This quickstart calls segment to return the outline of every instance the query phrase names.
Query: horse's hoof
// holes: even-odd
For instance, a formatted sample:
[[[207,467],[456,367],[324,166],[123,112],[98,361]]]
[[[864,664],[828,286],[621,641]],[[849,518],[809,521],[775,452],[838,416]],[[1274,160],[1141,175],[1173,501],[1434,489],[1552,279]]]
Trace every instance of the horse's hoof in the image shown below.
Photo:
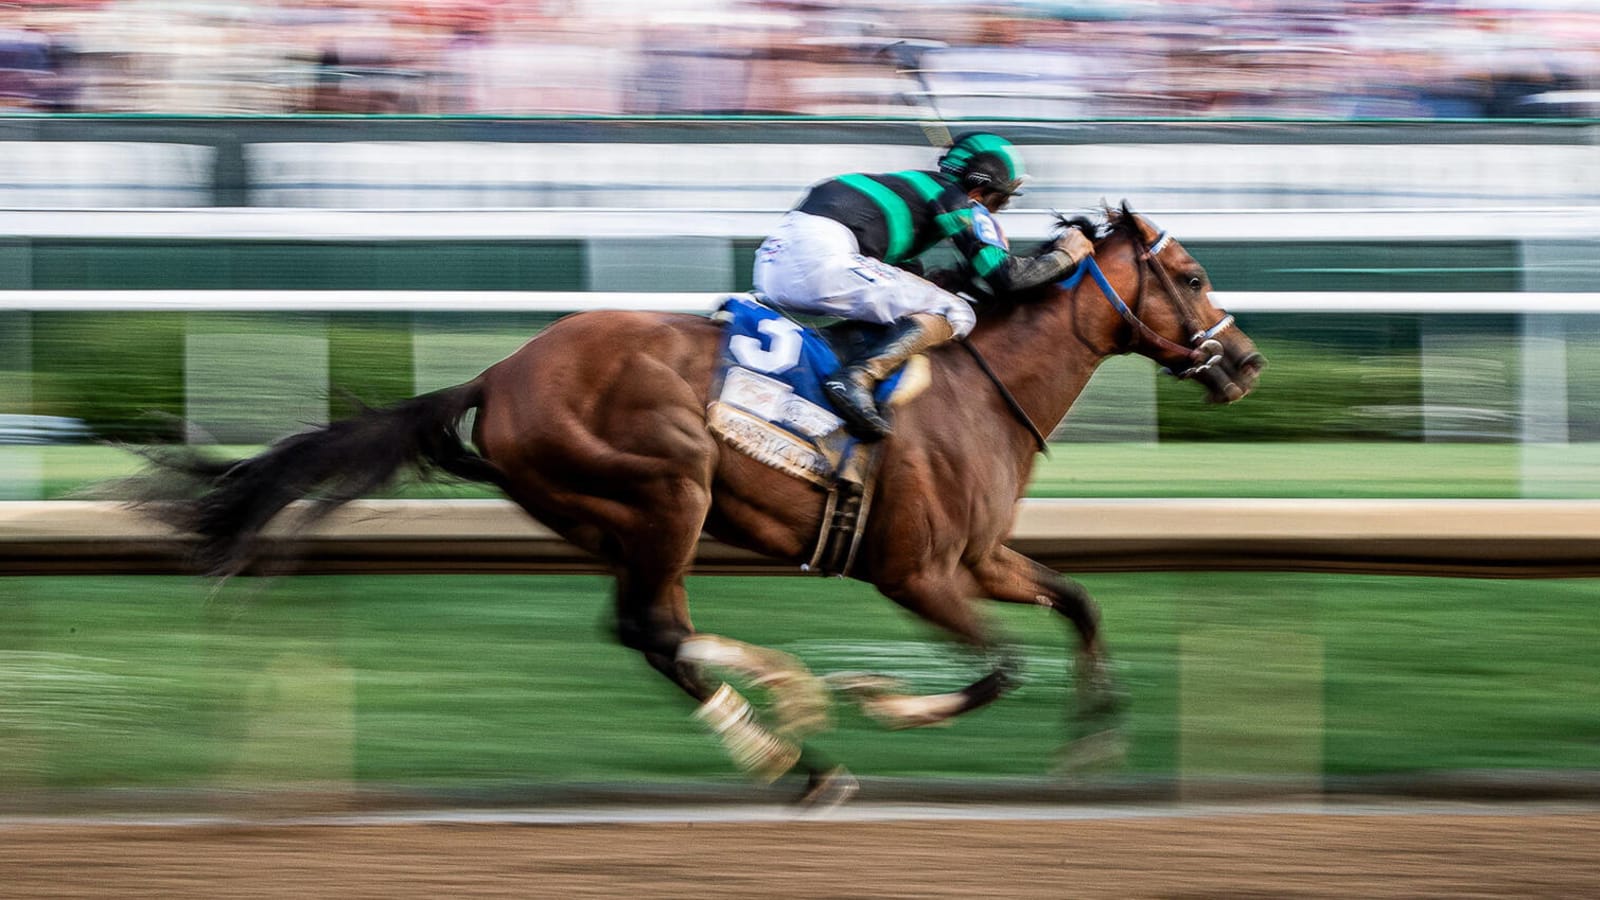
[[[1103,730],[1081,736],[1068,742],[1061,750],[1055,768],[1056,774],[1069,775],[1120,768],[1127,756],[1127,740],[1119,728],[1108,728]]]
[[[797,800],[795,805],[809,815],[823,815],[849,801],[859,790],[859,782],[844,766],[837,766],[824,772],[814,773],[805,790]]]
[[[1125,692],[1114,688],[1106,688],[1093,691],[1080,698],[1076,715],[1079,721],[1088,722],[1110,720],[1121,716],[1129,707],[1129,698]]]

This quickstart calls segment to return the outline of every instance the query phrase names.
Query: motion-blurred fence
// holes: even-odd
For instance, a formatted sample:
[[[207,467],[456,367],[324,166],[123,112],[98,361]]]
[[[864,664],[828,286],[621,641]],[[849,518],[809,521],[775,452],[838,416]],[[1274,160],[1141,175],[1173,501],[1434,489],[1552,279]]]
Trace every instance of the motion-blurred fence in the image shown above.
[[[755,247],[781,211],[164,209],[0,211],[0,247],[13,263],[0,271],[0,335],[13,376],[0,391],[6,411],[84,418],[104,434],[137,438],[144,427],[131,419],[154,409],[191,422],[193,439],[254,443],[326,417],[338,388],[378,402],[460,381],[510,351],[558,313],[598,305],[709,310],[720,292],[747,289]],[[1600,212],[1593,208],[1527,210],[1363,210],[1176,212],[1155,215],[1209,269],[1222,303],[1240,314],[1277,363],[1263,390],[1297,391],[1292,403],[1246,404],[1237,434],[1254,439],[1318,439],[1350,437],[1555,443],[1600,438],[1600,326],[1588,273],[1600,249]],[[1062,432],[1067,438],[1148,441],[1208,434],[1223,418],[1161,412],[1155,373],[1141,360],[1115,360],[1103,368]],[[1043,210],[1004,213],[1005,224],[1017,242],[1049,237],[1056,218]]]
[[[622,207],[706,209],[786,208],[809,183],[845,171],[884,171],[931,166],[935,144],[953,130],[982,126],[1001,131],[1023,146],[1032,178],[1021,208],[1070,210],[1103,197],[1128,197],[1151,209],[1584,206],[1600,202],[1600,180],[1592,121],[1504,122],[1064,121],[974,121],[926,127],[917,121],[739,117],[679,119],[284,117],[105,116],[0,118],[0,208],[269,206],[367,208]]]

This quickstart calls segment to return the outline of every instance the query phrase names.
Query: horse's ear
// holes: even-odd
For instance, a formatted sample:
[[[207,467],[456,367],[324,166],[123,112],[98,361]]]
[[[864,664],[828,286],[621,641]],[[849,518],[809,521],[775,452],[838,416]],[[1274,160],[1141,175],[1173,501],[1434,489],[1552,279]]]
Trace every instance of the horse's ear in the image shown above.
[[[1141,218],[1132,208],[1128,200],[1123,198],[1119,207],[1112,215],[1124,233],[1129,234],[1142,241],[1149,241],[1155,239],[1155,230],[1153,226]]]

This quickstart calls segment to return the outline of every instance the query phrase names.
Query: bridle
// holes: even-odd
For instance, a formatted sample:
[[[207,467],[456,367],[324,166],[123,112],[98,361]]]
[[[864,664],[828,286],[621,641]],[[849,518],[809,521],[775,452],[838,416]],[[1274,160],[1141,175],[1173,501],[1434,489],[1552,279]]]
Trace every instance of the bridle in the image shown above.
[[[1179,372],[1164,366],[1161,371],[1180,379],[1190,379],[1209,371],[1223,360],[1224,349],[1216,336],[1234,324],[1234,317],[1229,313],[1211,327],[1203,327],[1169,274],[1155,259],[1173,240],[1164,230],[1151,245],[1143,245],[1142,240],[1136,241],[1136,268],[1139,274],[1139,286],[1135,301],[1143,301],[1144,269],[1149,268],[1156,276],[1177,308],[1185,331],[1190,333],[1190,346],[1186,347],[1164,337],[1150,328],[1120,296],[1101,270],[1093,256],[1086,257],[1069,277],[1056,285],[1068,293],[1077,288],[1086,274],[1093,279],[1102,293],[1134,332],[1127,349],[1132,350],[1142,341],[1178,358],[1185,359],[1191,364]],[[1049,455],[1046,437],[971,342],[963,339],[959,343],[968,350],[982,371],[994,385],[1012,413],[1032,436],[1039,451]]]
[[[1140,288],[1135,298],[1138,303],[1143,297],[1143,275],[1146,268],[1153,272],[1175,305],[1183,323],[1184,330],[1191,335],[1189,346],[1183,346],[1161,335],[1150,328],[1118,294],[1092,256],[1085,258],[1071,276],[1057,285],[1069,291],[1076,288],[1086,273],[1094,280],[1102,293],[1121,317],[1133,329],[1133,337],[1128,346],[1129,351],[1142,342],[1176,358],[1187,359],[1191,365],[1179,372],[1167,367],[1161,371],[1181,379],[1193,378],[1209,370],[1223,360],[1223,347],[1215,336],[1233,325],[1234,317],[1229,313],[1211,327],[1200,326],[1198,318],[1169,274],[1156,258],[1172,241],[1171,235],[1164,231],[1159,233],[1155,242],[1144,247],[1139,241],[1136,262],[1140,277]]]

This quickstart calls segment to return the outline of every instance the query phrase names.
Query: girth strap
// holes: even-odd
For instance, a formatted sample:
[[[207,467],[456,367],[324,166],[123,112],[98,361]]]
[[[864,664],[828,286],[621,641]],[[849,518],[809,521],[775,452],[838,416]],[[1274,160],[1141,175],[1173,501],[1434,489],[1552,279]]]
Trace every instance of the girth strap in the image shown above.
[[[848,576],[853,567],[873,500],[877,473],[882,456],[883,442],[858,443],[853,447],[828,491],[816,546],[809,562],[801,566],[802,571],[828,575]]]

